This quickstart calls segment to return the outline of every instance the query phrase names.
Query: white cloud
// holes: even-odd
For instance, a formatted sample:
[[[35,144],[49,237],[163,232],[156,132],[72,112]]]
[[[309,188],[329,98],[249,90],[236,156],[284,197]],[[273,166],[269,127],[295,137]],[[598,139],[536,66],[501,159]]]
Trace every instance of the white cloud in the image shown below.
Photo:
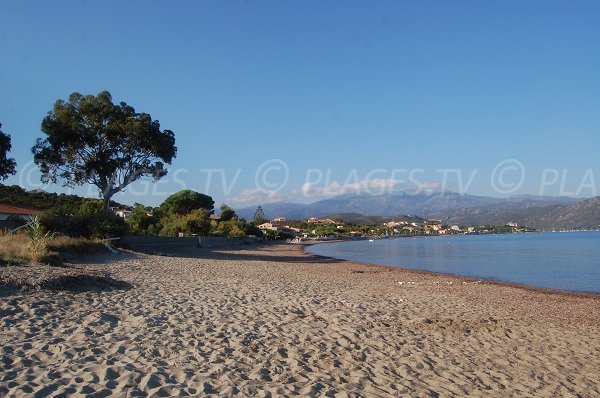
[[[271,191],[260,189],[253,188],[255,189],[247,189],[239,193],[237,196],[226,198],[226,203],[239,206],[261,204],[267,203],[282,202],[287,198],[279,192],[275,191]]]
[[[323,186],[310,183],[304,183],[300,188],[293,191],[293,196],[301,196],[305,198],[320,198],[331,197],[346,194],[382,194],[391,192],[402,184],[402,181],[391,179],[367,179],[354,182],[342,184],[342,183],[335,181]]]
[[[441,191],[443,187],[443,186],[442,182],[438,181],[427,181],[423,182],[419,182],[415,184],[415,187],[417,191]]]

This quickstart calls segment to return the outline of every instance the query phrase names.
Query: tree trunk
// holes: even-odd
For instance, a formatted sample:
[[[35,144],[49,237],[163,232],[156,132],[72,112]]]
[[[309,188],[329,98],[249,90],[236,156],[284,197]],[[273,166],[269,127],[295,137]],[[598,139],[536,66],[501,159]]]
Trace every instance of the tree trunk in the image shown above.
[[[102,210],[104,213],[108,213],[111,211],[110,208],[110,204],[111,196],[107,195],[104,195],[103,200],[103,205]]]

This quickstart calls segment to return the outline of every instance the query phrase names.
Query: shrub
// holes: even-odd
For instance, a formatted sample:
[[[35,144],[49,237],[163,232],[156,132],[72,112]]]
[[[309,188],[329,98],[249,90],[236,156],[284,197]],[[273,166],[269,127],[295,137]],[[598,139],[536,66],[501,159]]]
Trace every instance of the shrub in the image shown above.
[[[150,235],[156,230],[156,226],[159,222],[159,218],[155,214],[149,215],[147,211],[142,205],[134,207],[132,213],[127,221],[129,225],[131,232],[135,234],[142,235]]]
[[[49,234],[44,232],[44,228],[39,217],[35,216],[28,222],[27,234],[28,233],[29,240],[27,244],[28,258],[32,261],[38,263],[45,256],[49,254],[46,244]]]
[[[209,234],[211,224],[208,211],[204,209],[197,209],[185,215],[171,214],[164,216],[161,220],[161,224],[160,235],[165,236],[176,236],[180,233],[189,234],[193,234],[205,236]]]
[[[117,237],[121,237],[127,234],[129,230],[127,222],[115,214],[111,213],[95,212],[97,213],[78,213],[70,216],[62,215],[44,214],[40,219],[41,223],[46,231],[57,232],[73,237],[88,238],[86,239]]]
[[[245,227],[244,231],[246,235],[252,235],[260,237],[263,236],[263,231],[259,228],[256,226],[252,224],[246,224]]]
[[[115,214],[111,213],[98,212],[91,214],[80,214],[69,218],[66,230],[66,234],[73,237],[94,238],[106,238],[121,237],[127,234],[128,230],[128,224],[121,218]]]

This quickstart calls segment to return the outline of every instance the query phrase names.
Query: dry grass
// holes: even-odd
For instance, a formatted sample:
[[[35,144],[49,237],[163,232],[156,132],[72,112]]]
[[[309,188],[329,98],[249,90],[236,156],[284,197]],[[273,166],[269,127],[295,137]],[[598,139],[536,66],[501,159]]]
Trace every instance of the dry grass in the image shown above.
[[[83,239],[79,238],[60,237],[47,240],[47,246],[48,250],[62,254],[74,254],[81,255],[99,253],[97,252],[106,251],[105,245],[97,241]]]
[[[0,235],[0,261],[12,263],[19,263],[27,261],[30,259],[27,249],[28,238],[25,234],[9,235],[5,233]]]
[[[62,256],[73,254],[78,255],[92,254],[100,251],[105,250],[104,246],[99,242],[82,239],[78,239],[66,237],[51,238],[47,237],[33,241],[27,233],[15,234],[17,235],[0,234],[0,262],[11,263],[42,263],[52,265],[58,265],[62,264]]]

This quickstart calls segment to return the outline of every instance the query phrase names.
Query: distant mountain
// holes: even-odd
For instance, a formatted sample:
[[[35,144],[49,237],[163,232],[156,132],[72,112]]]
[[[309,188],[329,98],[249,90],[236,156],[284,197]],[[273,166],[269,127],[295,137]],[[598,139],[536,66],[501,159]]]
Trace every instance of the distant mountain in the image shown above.
[[[266,215],[270,219],[281,216],[291,219],[306,219],[310,217],[322,217],[337,218],[354,224],[367,224],[384,222],[401,217],[418,217],[439,219],[448,224],[475,225],[483,225],[488,224],[501,225],[511,221],[524,225],[542,229],[581,228],[597,228],[600,224],[600,197],[583,200],[567,197],[551,197],[524,195],[502,198],[461,194],[452,192],[436,193],[419,193],[402,192],[385,195],[346,195],[322,200],[309,204],[287,203],[274,203],[261,205]],[[236,210],[239,216],[250,220],[254,217],[255,206]]]
[[[423,214],[438,211],[447,211],[462,207],[484,206],[501,201],[501,199],[470,195],[463,195],[451,192],[439,194],[401,192],[392,194],[380,195],[348,195],[338,196],[303,205],[295,203],[272,203],[262,205],[263,210],[268,218],[283,216],[293,219],[302,219],[312,217],[321,217],[327,215],[339,213],[353,213],[382,216],[398,214]],[[252,218],[257,207],[248,207],[236,210],[239,216],[248,219]]]
[[[538,227],[543,228],[588,228],[600,228],[600,196],[555,208],[539,219],[537,223]]]
[[[557,201],[549,200],[545,202],[539,199],[527,199],[515,202],[511,205],[503,203],[480,208],[474,208],[460,209],[442,214],[437,212],[436,216],[449,224],[474,225],[484,225],[488,224],[497,225],[512,221],[519,224],[541,229],[588,229],[600,227],[600,196],[589,199],[576,201],[561,199]]]
[[[437,218],[447,218],[451,215],[461,210],[486,208],[498,210],[518,209],[560,204],[573,203],[577,199],[569,198],[564,198],[525,196],[517,196],[505,199],[448,192],[440,193],[422,193],[401,192],[392,194],[378,195],[350,195],[338,196],[322,200],[309,204],[285,203],[274,203],[262,205],[263,210],[268,218],[282,216],[292,219],[303,219],[311,217],[320,217],[333,214],[346,213],[354,213],[372,216],[385,216],[401,214],[417,215],[422,217]],[[252,219],[256,208],[252,206],[236,210],[240,217]]]

